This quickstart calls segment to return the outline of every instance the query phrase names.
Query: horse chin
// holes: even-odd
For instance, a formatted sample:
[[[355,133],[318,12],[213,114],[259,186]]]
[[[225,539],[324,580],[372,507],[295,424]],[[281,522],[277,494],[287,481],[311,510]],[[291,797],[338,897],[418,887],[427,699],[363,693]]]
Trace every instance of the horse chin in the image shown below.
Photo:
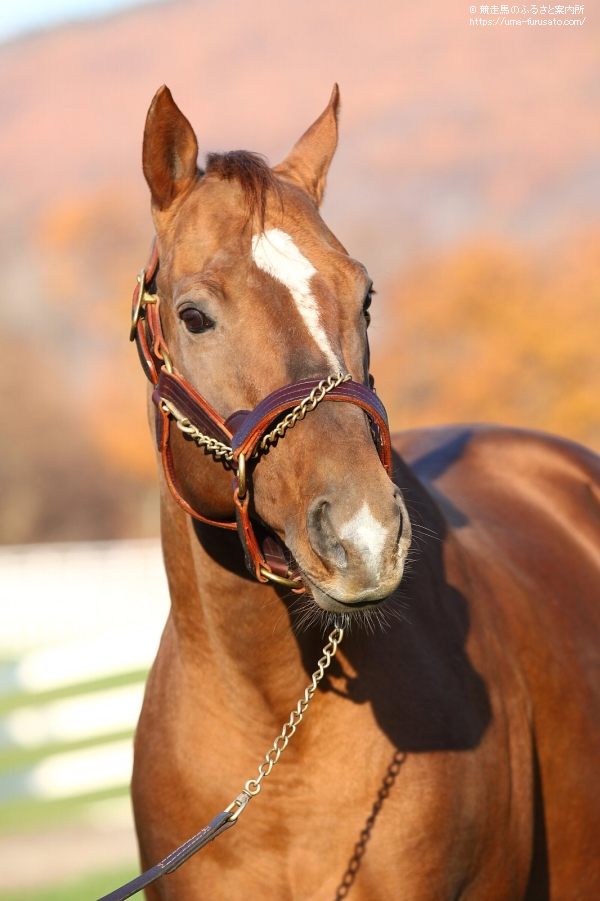
[[[400,562],[393,577],[385,579],[385,584],[368,587],[361,590],[347,591],[343,590],[343,597],[339,596],[342,592],[339,588],[329,589],[325,586],[320,586],[303,572],[302,576],[310,595],[317,606],[329,613],[358,615],[362,612],[379,606],[391,597],[400,584],[404,570],[404,563]]]

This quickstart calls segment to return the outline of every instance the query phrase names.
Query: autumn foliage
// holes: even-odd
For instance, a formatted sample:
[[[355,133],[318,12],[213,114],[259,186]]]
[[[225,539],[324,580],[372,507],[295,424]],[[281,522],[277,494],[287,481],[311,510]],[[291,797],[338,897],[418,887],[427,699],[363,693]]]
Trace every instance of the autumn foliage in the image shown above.
[[[600,332],[600,232],[593,232],[562,241],[544,250],[488,242],[475,242],[413,264],[397,277],[383,301],[381,314],[374,318],[374,329],[380,328],[386,333],[374,364],[379,388],[395,427],[404,428],[456,421],[491,421],[556,432],[600,450],[600,356],[597,349]]]

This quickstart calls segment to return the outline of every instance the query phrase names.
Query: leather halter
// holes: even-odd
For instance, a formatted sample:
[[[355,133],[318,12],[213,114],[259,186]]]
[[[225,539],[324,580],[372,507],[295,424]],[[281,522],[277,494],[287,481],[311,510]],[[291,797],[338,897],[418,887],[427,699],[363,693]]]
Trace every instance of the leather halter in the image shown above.
[[[178,504],[191,516],[202,522],[225,529],[237,529],[244,551],[246,567],[261,582],[275,581],[299,593],[305,590],[295,566],[278,540],[250,518],[249,505],[250,492],[240,482],[242,464],[258,455],[260,443],[268,429],[285,413],[293,408],[324,382],[318,379],[305,379],[276,390],[263,399],[252,411],[238,410],[226,420],[200,395],[186,379],[174,370],[161,327],[158,296],[147,292],[146,287],[155,279],[159,266],[157,240],[155,236],[147,269],[141,271],[133,296],[130,339],[135,340],[143,370],[154,387],[152,398],[156,408],[156,438],[168,487]],[[226,522],[213,520],[196,511],[184,497],[179,486],[170,441],[173,415],[168,406],[174,407],[197,431],[232,450],[232,468],[238,471],[232,482],[237,521]],[[349,402],[361,408],[366,414],[381,462],[391,479],[391,445],[386,410],[373,389],[373,377],[369,376],[370,388],[348,378],[328,391],[323,400],[334,402]]]

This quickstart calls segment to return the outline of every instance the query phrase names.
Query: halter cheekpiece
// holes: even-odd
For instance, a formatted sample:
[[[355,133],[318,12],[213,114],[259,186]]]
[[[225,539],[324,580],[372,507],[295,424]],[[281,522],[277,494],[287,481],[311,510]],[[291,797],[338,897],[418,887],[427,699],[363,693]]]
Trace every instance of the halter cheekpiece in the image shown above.
[[[367,416],[372,436],[382,464],[391,478],[391,445],[386,411],[373,389],[372,376],[368,387],[341,373],[321,379],[305,379],[278,389],[267,396],[252,411],[238,410],[226,420],[174,369],[161,327],[158,296],[148,292],[147,287],[155,278],[159,267],[158,246],[155,237],[148,266],[139,273],[133,297],[130,339],[136,343],[143,370],[154,387],[152,398],[156,408],[156,438],[167,483],[174,498],[185,511],[198,520],[220,528],[237,529],[244,551],[246,567],[261,582],[273,581],[300,593],[305,590],[299,570],[277,538],[249,517],[250,479],[247,470],[269,446],[275,444],[292,427],[323,401],[350,402],[360,407]],[[211,520],[194,509],[183,497],[178,484],[170,440],[173,422],[218,462],[232,469],[235,474],[232,487],[237,521],[227,522]]]

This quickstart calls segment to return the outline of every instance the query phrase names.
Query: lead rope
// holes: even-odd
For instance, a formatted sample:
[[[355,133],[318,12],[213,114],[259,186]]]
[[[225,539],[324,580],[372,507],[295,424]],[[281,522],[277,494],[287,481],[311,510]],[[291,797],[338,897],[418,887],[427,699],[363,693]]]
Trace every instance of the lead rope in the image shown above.
[[[207,826],[162,861],[133,880],[99,899],[97,901],[124,901],[165,875],[171,873],[177,869],[199,850],[235,824],[250,800],[260,792],[262,780],[270,774],[301,722],[311,700],[331,663],[344,636],[344,629],[341,624],[347,617],[334,619],[335,625],[329,636],[311,680],[283,728],[258,768],[258,778],[248,780],[240,793],[228,807],[214,818]]]

